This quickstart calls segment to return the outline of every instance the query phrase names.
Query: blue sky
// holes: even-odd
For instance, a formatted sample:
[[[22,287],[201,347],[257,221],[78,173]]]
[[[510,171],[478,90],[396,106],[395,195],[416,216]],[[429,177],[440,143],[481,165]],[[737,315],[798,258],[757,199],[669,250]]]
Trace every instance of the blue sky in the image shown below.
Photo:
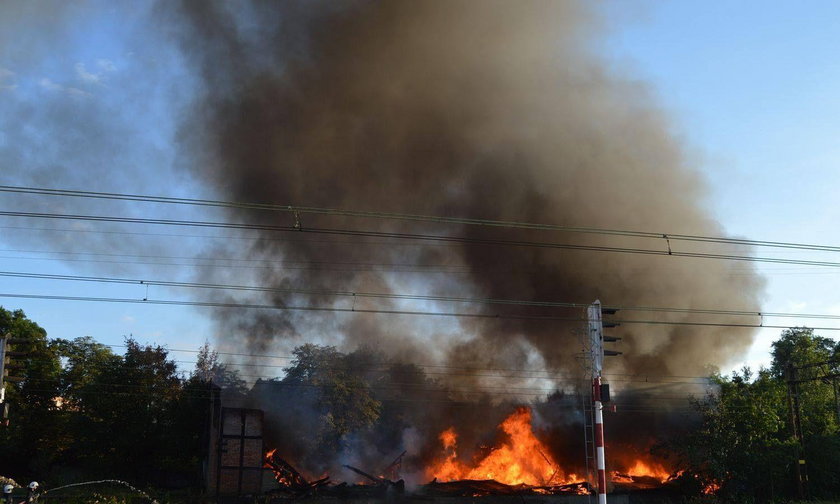
[[[836,56],[840,35],[837,29],[840,7],[835,1],[789,2],[684,2],[608,2],[611,32],[602,49],[620,68],[651,85],[661,104],[669,111],[676,131],[696,157],[709,183],[709,207],[728,233],[753,239],[825,244],[840,243],[837,189],[840,185],[840,86],[840,61]],[[831,269],[800,266],[761,265],[759,270],[769,279],[764,311],[839,314],[840,304],[835,287],[840,272]],[[778,330],[764,330],[744,361],[754,367],[768,361],[769,343],[778,336]],[[820,254],[798,252],[783,256],[837,260]],[[828,326],[820,321],[800,320],[793,323]]]
[[[840,174],[837,164],[840,159],[840,62],[835,55],[840,43],[840,7],[834,2],[694,2],[615,1],[602,3],[607,35],[595,45],[619,73],[648,87],[672,121],[672,129],[708,182],[707,208],[729,234],[755,239],[827,244],[840,243],[840,208],[835,202]],[[186,103],[195,84],[166,37],[166,28],[145,23],[151,3],[116,4],[92,1],[72,3],[44,14],[43,3],[8,3],[0,14],[0,108],[0,154],[4,155],[0,183],[57,186],[69,180],[95,190],[202,197],[201,185],[178,169],[176,107]],[[139,340],[168,344],[172,348],[197,348],[214,330],[206,312],[176,307],[0,299],[6,308],[22,308],[54,337],[70,338],[87,335],[109,344],[118,344],[131,333]],[[72,255],[58,256],[20,220],[0,220],[0,260],[3,270],[80,274],[102,272],[89,261],[96,258],[82,227],[62,238]],[[840,314],[840,302],[834,288],[839,272],[825,268],[761,265],[768,282],[764,311]],[[206,241],[197,237],[167,248],[166,230],[151,227],[137,231],[149,233],[148,244],[140,234],[113,245],[122,276],[146,273],[148,256],[196,253]],[[3,278],[1,292],[79,294],[80,284]],[[779,330],[764,330],[749,355],[733,358],[733,366],[768,364],[768,346]],[[53,171],[22,173],[18,169],[33,160],[11,158],[21,142],[35,146],[28,153]],[[145,297],[143,286],[97,286],[94,296]],[[98,133],[91,138],[81,138],[55,128],[57,117]],[[156,168],[135,170],[130,180],[113,171],[113,158],[134,166]],[[789,251],[784,257],[837,260],[830,255]],[[0,206],[8,210],[26,202],[0,194]],[[182,274],[177,268],[155,267],[160,276],[176,279]],[[122,120],[99,125],[97,117],[118,115]],[[824,325],[829,323],[801,320],[786,323]],[[72,165],[88,167],[74,173]]]

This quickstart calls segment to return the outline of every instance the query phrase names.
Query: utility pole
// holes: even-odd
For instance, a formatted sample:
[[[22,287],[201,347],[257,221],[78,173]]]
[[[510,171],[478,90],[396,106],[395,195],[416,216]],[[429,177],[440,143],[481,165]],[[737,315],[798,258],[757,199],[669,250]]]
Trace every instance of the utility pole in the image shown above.
[[[0,340],[0,425],[9,426],[9,404],[6,400],[6,382],[9,377],[8,375],[9,371],[7,367],[10,363],[10,353],[8,347],[9,343],[12,339],[10,334],[5,334]]]
[[[606,478],[603,418],[603,403],[610,401],[608,385],[602,385],[602,378],[603,360],[605,356],[621,355],[618,351],[604,350],[603,342],[614,342],[620,339],[603,335],[604,324],[602,318],[603,313],[615,314],[615,310],[602,310],[600,301],[596,300],[587,310],[590,359],[592,363],[591,371],[595,440],[594,444],[597,473],[598,504],[606,504]],[[607,324],[608,327],[614,327],[614,324]]]
[[[836,418],[837,422],[840,424],[840,399],[838,396],[838,382],[836,376],[832,378],[832,384],[833,388]]]
[[[803,438],[801,427],[801,412],[799,399],[798,382],[798,370],[792,363],[788,365],[786,375],[788,403],[790,415],[790,422],[793,435],[797,442],[797,454],[795,466],[796,479],[798,496],[800,500],[805,500],[807,475],[804,454]]]
[[[799,384],[804,382],[821,381],[826,384],[831,380],[838,417],[840,419],[840,406],[837,395],[838,391],[837,378],[840,378],[840,373],[836,372],[837,360],[836,357],[829,360],[795,366],[792,362],[788,363],[785,373],[785,378],[787,385],[787,393],[790,416],[791,431],[797,442],[797,459],[795,464],[798,495],[801,500],[805,499],[808,492],[808,477],[804,446],[804,436],[801,423],[801,412]],[[810,369],[824,366],[832,366],[821,376],[813,376],[806,378],[800,378],[799,371],[805,369]]]
[[[5,386],[6,368],[5,370],[6,362],[6,357],[7,340],[9,339],[10,335],[7,334],[0,338],[0,403],[5,403]]]

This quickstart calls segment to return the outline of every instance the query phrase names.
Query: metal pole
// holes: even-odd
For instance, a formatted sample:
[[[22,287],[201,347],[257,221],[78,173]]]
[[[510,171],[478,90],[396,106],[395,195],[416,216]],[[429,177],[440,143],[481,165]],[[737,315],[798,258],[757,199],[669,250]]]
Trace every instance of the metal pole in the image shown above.
[[[6,354],[7,340],[10,336],[10,334],[6,334],[5,336],[0,337],[0,403],[3,403],[5,400],[5,368]]]
[[[600,392],[601,386],[601,376],[596,376],[593,381],[594,414],[595,418],[595,443],[598,483],[598,500],[599,504],[606,504],[606,481],[605,458],[604,437],[602,407],[601,396]]]
[[[592,372],[593,404],[595,439],[596,464],[598,480],[598,504],[606,504],[606,494],[607,490],[606,483],[605,456],[603,421],[601,394],[601,379],[604,354],[603,343],[603,329],[601,303],[597,299],[588,309],[588,321],[593,367]]]

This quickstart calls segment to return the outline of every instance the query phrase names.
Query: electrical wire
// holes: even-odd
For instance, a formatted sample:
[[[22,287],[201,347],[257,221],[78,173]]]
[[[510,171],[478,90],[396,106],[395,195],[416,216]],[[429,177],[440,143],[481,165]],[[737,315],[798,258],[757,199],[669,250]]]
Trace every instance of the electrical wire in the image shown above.
[[[0,229],[6,229],[30,232],[40,232],[77,233],[134,236],[149,236],[173,238],[199,238],[203,240],[221,240],[227,242],[234,240],[291,243],[300,242],[309,245],[314,244],[331,246],[336,245],[371,246],[385,245],[391,247],[416,247],[416,244],[391,241],[366,241],[312,238],[308,236],[275,238],[257,235],[219,234],[161,233],[97,229],[81,229],[74,227],[40,227],[3,225]],[[827,273],[818,267],[811,268],[795,267],[780,267],[778,268],[764,268],[761,273],[778,275],[793,274],[801,275],[806,274],[839,274],[837,273]],[[42,251],[34,250],[29,252],[49,254],[99,255],[94,253],[78,252]],[[785,251],[784,254],[804,253],[811,254],[813,252],[807,251]],[[448,247],[453,246],[448,244],[425,244],[422,246],[431,246]],[[240,260],[235,258],[210,258],[221,261],[227,260],[231,261]],[[125,254],[109,254],[119,257],[132,257],[137,255]],[[753,270],[745,267],[744,274],[753,274]],[[6,252],[26,252],[22,250],[7,249]],[[249,261],[278,262],[276,261],[249,259]],[[732,270],[734,275],[738,275],[737,270]],[[162,258],[168,258],[171,256],[158,256]],[[807,272],[802,272],[809,269],[813,271]],[[518,271],[530,271],[528,270],[514,270]]]
[[[64,275],[28,272],[0,271],[0,276],[22,278],[104,283],[142,285],[187,288],[263,292],[361,298],[411,300],[481,304],[492,304],[539,307],[572,308],[576,309],[589,307],[590,303],[563,302],[528,300],[423,295],[376,292],[342,291],[316,289],[299,289],[257,286],[187,282],[111,277],[98,277],[75,275]],[[840,320],[840,315],[828,314],[805,314],[778,312],[767,312],[752,310],[705,309],[695,308],[653,307],[619,305],[604,305],[603,309],[621,311],[663,312],[670,313],[764,317]]]
[[[0,252],[32,253],[71,256],[85,256],[146,259],[168,259],[200,261],[205,265],[214,265],[218,263],[233,263],[237,262],[250,263],[263,263],[262,267],[300,265],[309,266],[316,270],[318,266],[358,266],[360,271],[393,268],[401,271],[405,268],[420,270],[440,270],[446,272],[452,272],[452,270],[468,270],[467,266],[461,265],[432,264],[428,265],[409,263],[354,262],[350,261],[301,261],[254,259],[227,257],[147,255],[137,254],[100,253],[86,252],[74,252],[39,250],[0,249]],[[51,260],[54,258],[29,258],[33,259],[47,259]],[[165,264],[167,263],[142,263],[140,264]]]
[[[462,407],[474,409],[476,405],[475,401],[455,399],[413,399],[402,397],[376,399],[382,404],[395,403],[440,404],[450,407]],[[618,408],[616,412],[627,413],[646,413],[662,415],[663,413],[670,414],[684,413],[689,414],[697,414],[696,410],[677,408],[673,409],[632,407],[625,409]],[[85,395],[119,397],[126,397],[149,398],[149,392],[118,392],[99,390],[80,391],[79,395],[83,400]],[[209,392],[205,394],[179,393],[178,397],[201,400],[208,400],[211,396]],[[581,414],[579,405],[552,405],[559,409],[572,410],[577,414]],[[56,391],[52,389],[27,389],[28,392],[44,393],[48,394]]]
[[[663,239],[674,241],[693,241],[697,242],[795,249],[817,251],[840,252],[840,247],[779,241],[756,240],[663,232],[638,231],[556,225],[525,222],[439,216],[386,212],[356,211],[314,207],[245,202],[237,202],[205,199],[185,198],[62,189],[0,185],[0,192],[100,199],[185,205],[237,209],[246,209],[282,212],[292,214],[311,214],[376,219],[384,219],[479,226],[523,229],[644,238]]]
[[[443,387],[431,387],[427,384],[419,383],[391,382],[387,385],[367,384],[357,387],[361,390],[382,391],[396,391],[402,394],[411,392],[415,393],[477,395],[484,397],[490,395],[497,397],[501,395],[508,395],[520,397],[544,397],[557,389],[542,389],[531,387],[480,387],[467,389]],[[164,385],[125,383],[97,382],[83,384],[66,390],[70,395],[103,389],[107,393],[123,393],[127,390],[161,390],[176,393],[183,384],[179,381]],[[691,400],[693,396],[678,396],[663,394],[653,394],[645,395],[629,393],[618,394],[612,404],[623,405],[634,404],[644,399],[652,400],[661,405],[668,404],[681,404]],[[288,383],[274,382],[282,389],[315,389],[346,388],[345,385],[312,384],[306,383]],[[26,383],[54,383],[59,384],[60,380],[50,378],[46,379],[28,378]],[[47,391],[53,391],[56,389],[41,389]],[[23,390],[33,390],[30,386]],[[628,404],[627,399],[634,401]]]
[[[425,374],[447,376],[505,377],[529,379],[556,379],[556,373],[549,370],[537,370],[517,368],[501,368],[410,363],[411,366],[423,369]],[[644,377],[644,380],[615,379],[611,381],[623,381],[637,383],[650,383],[654,379],[668,379],[675,378],[704,380],[708,382],[709,376],[701,376],[641,374],[607,373],[605,377],[613,376]],[[281,355],[229,352],[213,350],[214,354],[235,357],[246,357],[250,359],[258,358],[279,359],[293,361],[298,357],[291,355]],[[385,361],[358,368],[364,371],[378,371],[390,369],[394,365],[403,365],[408,364],[403,362],[389,362]],[[196,354],[203,353],[202,349],[183,349],[159,347],[167,352],[175,352]],[[457,373],[429,371],[425,369],[452,369],[462,371],[474,371],[470,373]],[[496,374],[478,375],[475,371],[482,371],[502,373],[530,373],[528,374],[510,374],[500,375]],[[104,347],[115,348],[128,348],[126,344],[106,344],[96,343]],[[263,366],[259,364],[248,363],[232,363],[233,366]],[[693,381],[676,381],[670,383],[703,384]],[[197,361],[176,361],[186,363],[194,363]],[[284,367],[284,365],[267,365],[273,367]],[[543,374],[551,376],[534,376],[534,374]]]
[[[672,250],[588,245],[472,237],[344,229],[317,228],[255,224],[185,220],[122,217],[85,215],[7,211],[0,211],[0,216],[51,219],[157,225],[179,226],[205,228],[246,229],[281,232],[298,232],[331,235],[384,238],[420,241],[434,243],[469,243],[487,245],[619,253],[706,259],[830,267],[840,267],[840,262],[751,256],[743,255],[680,251]]]
[[[289,305],[281,306],[252,303],[239,303],[173,300],[145,298],[141,299],[135,298],[96,297],[12,293],[0,293],[0,298],[37,299],[46,300],[136,304],[202,307],[248,309],[258,309],[288,311],[323,312],[354,314],[368,314],[414,316],[428,316],[466,318],[504,319],[545,321],[584,322],[588,319],[577,317],[569,317],[490,313],[447,312],[435,311],[372,309],[354,307],[348,308],[321,306],[299,306]],[[616,319],[612,321],[619,324],[626,324],[698,327],[718,327],[752,329],[789,329],[789,326],[781,325],[738,323],[643,320]],[[840,331],[840,327],[810,327],[814,330],[827,331]]]
[[[479,373],[431,371],[422,370],[423,375],[429,377],[457,377],[503,379],[534,380],[556,382],[561,381],[568,384],[577,381],[574,377],[548,376],[536,376],[525,374],[514,374],[504,370],[496,370],[503,374],[491,374]],[[663,375],[660,379],[640,379],[612,378],[607,381],[611,382],[669,385],[695,385],[707,387],[713,385],[707,377],[684,377]],[[287,365],[277,365],[236,362],[224,365],[237,370],[237,376],[241,378],[254,378],[273,379],[279,376],[273,375],[260,374],[256,375],[239,373],[237,368],[257,367],[264,368],[285,369]],[[397,375],[404,374],[389,365],[371,366],[353,367],[353,371],[372,373],[392,373]],[[55,359],[37,359],[29,357],[20,359],[30,363],[53,363]],[[197,364],[197,361],[189,361],[173,359],[168,361],[178,364]],[[324,370],[346,370],[343,366],[332,367],[326,366]],[[555,387],[549,388],[539,388],[540,391],[553,392],[559,390]],[[495,371],[491,368],[474,368],[480,370]],[[79,361],[75,359],[70,362],[74,365]],[[532,371],[536,373],[541,372],[549,373],[548,371]],[[536,390],[536,387],[528,387],[529,390]],[[604,378],[614,375],[605,374]],[[638,388],[633,390],[651,390]],[[166,349],[167,353],[175,351]],[[525,372],[532,372],[528,370],[521,370]]]

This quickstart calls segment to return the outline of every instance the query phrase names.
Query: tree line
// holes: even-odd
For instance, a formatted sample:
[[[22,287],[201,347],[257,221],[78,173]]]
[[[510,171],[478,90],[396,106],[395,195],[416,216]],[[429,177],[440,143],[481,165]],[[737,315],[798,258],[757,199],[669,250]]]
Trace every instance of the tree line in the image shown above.
[[[55,484],[91,479],[118,478],[142,485],[201,488],[208,443],[211,381],[266,407],[266,435],[282,441],[293,460],[318,471],[338,453],[397,446],[408,428],[423,424],[435,433],[449,425],[447,418],[456,417],[471,425],[486,423],[489,430],[510,406],[486,397],[462,396],[427,375],[418,365],[390,361],[372,348],[343,353],[332,347],[309,344],[298,347],[282,377],[259,381],[249,390],[237,373],[228,369],[206,343],[199,353],[194,370],[181,373],[165,348],[126,339],[124,352],[120,354],[86,336],[71,340],[47,338],[46,332],[21,311],[0,310],[0,333],[29,341],[29,353],[22,358],[21,383],[7,384],[6,398],[11,406],[9,425],[0,426],[0,474],[22,481],[36,479]],[[684,498],[713,488],[722,500],[764,502],[810,497],[827,499],[840,497],[840,344],[802,327],[785,330],[773,345],[771,366],[754,372],[748,368],[729,375],[714,374],[709,379],[715,386],[708,395],[692,399],[693,415],[683,431],[661,441],[653,450],[655,456],[669,460],[676,475],[671,485]],[[574,399],[557,394],[534,406],[544,418],[567,414]],[[392,453],[367,453],[374,460],[386,460]],[[298,435],[293,426],[307,425],[307,436]],[[557,431],[556,439],[568,439],[566,433]],[[465,402],[475,402],[475,407],[463,408]]]
[[[155,345],[142,345],[130,337],[125,340],[125,352],[120,355],[89,337],[72,339],[48,339],[45,330],[27,318],[21,310],[10,311],[0,307],[0,334],[28,341],[17,347],[28,350],[27,355],[14,358],[23,368],[12,372],[23,378],[20,383],[6,383],[6,400],[10,406],[8,424],[0,427],[0,474],[22,482],[34,479],[54,484],[89,479],[118,478],[141,484],[174,487],[200,486],[202,478],[202,459],[206,451],[207,419],[210,396],[209,379],[221,374],[235,387],[244,387],[244,383],[220,364],[217,355],[206,344],[199,354],[193,373],[181,373],[165,348]]]
[[[711,483],[720,497],[736,501],[765,502],[804,498],[834,499],[840,496],[840,400],[838,386],[840,382],[840,343],[817,335],[810,328],[793,328],[784,331],[772,345],[772,364],[755,372],[747,368],[728,376],[718,374],[710,377],[717,390],[692,401],[698,421],[683,434],[661,444],[656,450],[660,455],[673,457],[683,472],[682,480],[695,483],[695,491]]]

